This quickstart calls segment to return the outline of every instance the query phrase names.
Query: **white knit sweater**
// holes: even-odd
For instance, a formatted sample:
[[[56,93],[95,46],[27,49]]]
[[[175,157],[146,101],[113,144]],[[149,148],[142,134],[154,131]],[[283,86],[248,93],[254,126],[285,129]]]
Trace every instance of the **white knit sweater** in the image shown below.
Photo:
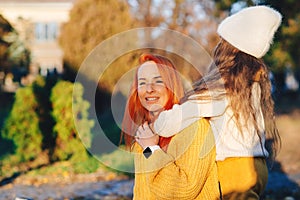
[[[211,117],[210,122],[216,142],[216,161],[223,160],[229,157],[258,157],[262,156],[265,157],[269,155],[265,147],[265,136],[264,132],[265,128],[263,116],[260,104],[261,91],[258,83],[254,83],[252,87],[252,100],[254,108],[256,108],[256,118],[258,122],[258,127],[261,134],[261,143],[256,131],[254,125],[249,125],[247,130],[246,122],[242,122],[242,132],[240,132],[235,122],[232,109],[228,105],[228,99],[226,98],[217,101],[197,100],[190,100],[180,105],[174,105],[172,109],[167,111],[163,111],[155,122],[154,127],[155,132],[160,135],[165,137],[169,137],[179,132],[200,118],[205,117]]]

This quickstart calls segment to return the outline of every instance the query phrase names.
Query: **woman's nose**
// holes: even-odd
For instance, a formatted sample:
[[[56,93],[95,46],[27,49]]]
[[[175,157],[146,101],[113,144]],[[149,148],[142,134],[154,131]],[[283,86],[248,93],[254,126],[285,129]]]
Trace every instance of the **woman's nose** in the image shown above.
[[[151,83],[147,83],[146,86],[146,92],[148,92],[149,93],[154,91],[153,84]]]

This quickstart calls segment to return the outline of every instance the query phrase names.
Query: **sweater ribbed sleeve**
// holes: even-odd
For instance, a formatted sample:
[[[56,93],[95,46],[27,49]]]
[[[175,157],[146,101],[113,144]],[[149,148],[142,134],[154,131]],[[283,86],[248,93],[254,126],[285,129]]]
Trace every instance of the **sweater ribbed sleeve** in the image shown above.
[[[218,199],[219,195],[218,187],[217,172],[215,160],[215,153],[214,138],[208,122],[206,119],[200,119],[182,131],[181,133],[174,136],[169,144],[167,152],[160,150],[155,151],[147,160],[141,153],[136,154],[135,159],[136,174],[134,192],[134,199],[162,199],[160,200],[167,199],[171,200],[178,199],[182,200],[201,199]]]

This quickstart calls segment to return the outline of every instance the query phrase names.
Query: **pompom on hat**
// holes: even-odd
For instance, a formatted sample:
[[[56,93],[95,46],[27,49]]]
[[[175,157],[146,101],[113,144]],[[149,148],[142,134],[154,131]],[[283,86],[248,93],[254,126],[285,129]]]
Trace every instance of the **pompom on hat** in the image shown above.
[[[222,38],[238,49],[257,58],[263,57],[268,51],[273,40],[274,35],[281,23],[282,15],[277,11],[267,6],[253,6],[251,7],[245,8],[234,14],[226,18],[219,24],[217,32]]]

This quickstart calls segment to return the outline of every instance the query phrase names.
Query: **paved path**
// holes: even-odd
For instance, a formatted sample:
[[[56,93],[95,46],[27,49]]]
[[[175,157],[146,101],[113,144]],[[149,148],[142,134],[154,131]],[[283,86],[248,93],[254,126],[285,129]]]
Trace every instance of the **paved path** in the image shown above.
[[[111,200],[124,199],[131,199],[132,196],[133,180],[122,180],[118,181],[104,181],[88,183],[77,183],[61,185],[47,184],[40,185],[39,187],[33,186],[21,185],[5,186],[0,189],[0,200],[12,200],[16,197],[25,197],[37,200],[44,200],[48,199],[55,200],[78,199],[84,200],[91,199]]]
[[[132,198],[133,180],[102,181],[77,183],[57,184],[53,184],[49,183],[38,186],[15,184],[9,184],[0,188],[0,200],[12,200],[16,197],[26,197],[38,200],[64,200],[68,199],[77,200],[95,200],[99,199],[104,200],[116,200],[120,199],[124,200],[128,200]],[[291,176],[275,171],[269,173],[269,181],[266,190],[265,199],[269,199],[274,200],[288,198],[297,200],[300,196],[300,174]]]

